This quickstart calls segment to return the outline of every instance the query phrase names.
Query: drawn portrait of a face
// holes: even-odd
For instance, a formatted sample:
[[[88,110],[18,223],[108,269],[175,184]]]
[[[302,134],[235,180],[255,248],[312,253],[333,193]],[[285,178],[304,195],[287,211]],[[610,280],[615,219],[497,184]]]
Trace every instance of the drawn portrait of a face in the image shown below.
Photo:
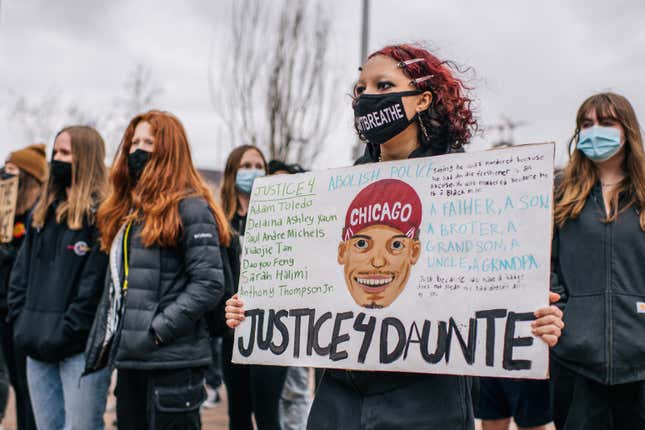
[[[373,183],[359,192],[350,205],[347,212],[343,238],[338,247],[338,263],[343,267],[345,280],[349,293],[358,305],[368,308],[383,308],[392,304],[405,288],[413,265],[418,261],[421,251],[419,239],[419,229],[421,221],[421,202],[415,190],[402,180],[387,179]]]

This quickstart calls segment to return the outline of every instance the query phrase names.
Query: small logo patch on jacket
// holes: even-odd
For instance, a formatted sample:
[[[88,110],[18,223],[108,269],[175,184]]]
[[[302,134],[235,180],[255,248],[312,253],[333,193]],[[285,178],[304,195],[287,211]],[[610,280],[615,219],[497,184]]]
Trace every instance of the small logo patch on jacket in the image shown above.
[[[645,313],[645,302],[636,302],[637,313]]]
[[[197,233],[194,235],[194,239],[200,239],[211,238],[214,236],[210,233]]]
[[[26,233],[26,229],[25,224],[21,222],[18,222],[14,224],[13,235],[14,239],[18,239],[23,237]]]
[[[83,256],[86,255],[89,250],[90,252],[90,248],[88,245],[85,241],[79,241],[72,245],[71,244],[67,246],[68,251],[69,250],[73,250],[75,254],[79,256]]]

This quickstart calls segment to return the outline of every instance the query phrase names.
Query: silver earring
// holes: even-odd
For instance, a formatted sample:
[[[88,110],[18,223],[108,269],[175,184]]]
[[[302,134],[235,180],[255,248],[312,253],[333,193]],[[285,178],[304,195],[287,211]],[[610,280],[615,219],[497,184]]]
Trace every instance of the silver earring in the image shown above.
[[[428,143],[430,140],[429,135],[427,129],[422,120],[420,115],[418,113],[417,116],[420,128],[421,128],[422,133]]]

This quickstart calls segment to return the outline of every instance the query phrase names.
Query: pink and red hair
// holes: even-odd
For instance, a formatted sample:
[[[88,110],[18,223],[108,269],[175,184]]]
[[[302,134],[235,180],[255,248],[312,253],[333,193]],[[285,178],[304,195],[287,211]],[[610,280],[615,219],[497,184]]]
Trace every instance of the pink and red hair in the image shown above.
[[[389,57],[399,62],[415,59],[422,59],[426,60],[409,64],[402,68],[403,72],[413,80],[430,76],[430,78],[416,84],[417,89],[430,91],[433,95],[433,99],[431,107],[420,115],[430,134],[430,142],[426,142],[423,135],[421,140],[424,145],[430,145],[436,153],[444,153],[448,151],[450,146],[453,150],[458,149],[469,142],[472,136],[477,131],[477,123],[471,107],[472,99],[465,94],[470,88],[465,85],[462,79],[456,77],[453,70],[460,71],[454,63],[441,60],[424,48],[407,44],[387,46],[371,54],[368,58],[380,55]]]

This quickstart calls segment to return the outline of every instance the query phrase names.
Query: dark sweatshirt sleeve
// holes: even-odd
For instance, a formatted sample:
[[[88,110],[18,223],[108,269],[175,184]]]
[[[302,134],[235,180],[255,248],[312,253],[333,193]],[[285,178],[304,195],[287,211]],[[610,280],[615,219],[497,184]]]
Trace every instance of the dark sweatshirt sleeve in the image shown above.
[[[19,249],[11,271],[7,296],[8,314],[7,319],[10,323],[16,320],[24,307],[26,299],[28,280],[30,269],[30,259],[33,234],[30,227],[22,244]]]
[[[560,300],[554,304],[563,311],[568,300],[568,290],[564,282],[561,274],[561,270],[559,262],[559,236],[558,231],[556,228],[553,235],[552,243],[551,266],[550,287],[551,291],[560,294]]]
[[[101,296],[108,263],[108,255],[100,250],[97,230],[93,227],[92,236],[92,247],[81,271],[78,288],[76,294],[72,299],[64,315],[63,332],[65,339],[72,340],[76,340],[82,337],[86,337],[92,325]]]
[[[155,316],[151,324],[152,329],[161,343],[168,343],[179,337],[190,333],[206,312],[215,307],[222,296],[224,291],[224,282],[223,265],[219,248],[219,239],[217,225],[211,210],[202,198],[188,198],[181,202],[180,211],[183,227],[179,245],[182,250],[183,262],[188,279],[186,288],[178,295],[176,299]]]
[[[6,316],[8,308],[7,301],[7,297],[10,279],[11,269],[15,260],[16,254],[14,246],[10,243],[2,243],[0,246],[0,315]]]

